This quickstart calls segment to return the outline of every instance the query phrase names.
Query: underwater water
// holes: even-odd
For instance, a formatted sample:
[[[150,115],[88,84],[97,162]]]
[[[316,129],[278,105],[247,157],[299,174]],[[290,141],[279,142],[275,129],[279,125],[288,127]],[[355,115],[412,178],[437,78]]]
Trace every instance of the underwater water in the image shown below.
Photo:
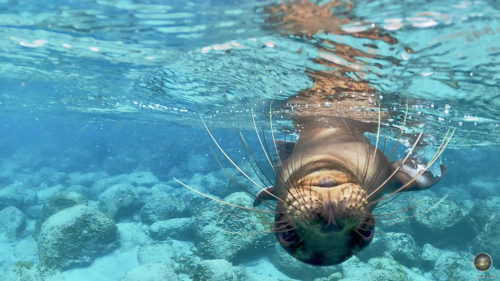
[[[498,1],[338,1],[328,9],[329,1],[298,1],[294,11],[281,1],[262,0],[128,1],[46,1],[0,0],[0,245],[0,280],[316,280],[500,280],[500,191],[498,187],[500,164],[500,6]],[[292,258],[279,245],[269,228],[273,217],[266,213],[250,212],[220,204],[186,188],[175,179],[211,197],[250,208],[254,199],[243,191],[255,194],[260,190],[239,171],[237,165],[261,186],[271,185],[275,177],[263,150],[277,162],[272,139],[296,139],[293,117],[316,108],[323,113],[344,117],[366,112],[383,112],[380,134],[386,154],[396,151],[395,159],[404,157],[413,144],[414,136],[422,131],[423,141],[416,149],[421,157],[430,160],[444,138],[454,129],[454,136],[432,169],[433,173],[441,163],[447,166],[447,175],[429,190],[402,193],[375,209],[377,223],[374,239],[366,249],[339,265],[323,267],[307,265]],[[300,93],[304,96],[327,89],[332,96],[299,110],[289,100]],[[475,269],[474,257],[480,253],[490,254],[494,265],[486,272]],[[369,108],[366,103],[345,107],[341,101],[351,96],[369,97]],[[201,116],[218,144],[236,165],[224,157],[203,125]],[[265,136],[263,149],[254,130]],[[375,145],[376,133],[365,134]]]

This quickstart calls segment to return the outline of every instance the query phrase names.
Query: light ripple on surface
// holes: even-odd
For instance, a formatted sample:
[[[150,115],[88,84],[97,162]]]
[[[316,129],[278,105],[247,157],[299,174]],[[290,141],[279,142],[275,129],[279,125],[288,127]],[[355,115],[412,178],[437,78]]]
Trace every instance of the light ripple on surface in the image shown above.
[[[384,28],[400,41],[397,45],[345,35],[319,34],[312,38],[284,37],[267,28],[261,8],[272,1],[239,3],[171,2],[166,4],[126,1],[98,1],[92,6],[75,2],[58,6],[50,2],[28,4],[22,2],[0,2],[0,71],[3,81],[2,105],[5,110],[18,104],[40,110],[66,109],[96,112],[133,112],[124,108],[133,107],[153,119],[156,114],[175,113],[168,118],[179,118],[173,107],[195,115],[199,113],[210,114],[218,110],[217,118],[235,118],[233,104],[241,107],[262,106],[272,100],[283,100],[310,86],[312,82],[305,72],[326,70],[325,66],[314,62],[317,58],[325,58],[334,65],[348,69],[344,75],[367,81],[391,104],[403,111],[402,99],[414,99],[420,108],[414,113],[427,120],[431,127],[440,128],[443,124],[460,127],[457,133],[461,138],[454,145],[499,143],[498,137],[500,109],[499,82],[500,65],[498,61],[500,36],[498,13],[493,13],[493,2],[461,2],[454,11],[440,1],[430,3],[419,1],[400,3],[389,1],[357,1],[354,12],[358,19],[354,24],[343,26],[344,31],[354,34],[376,27]],[[55,91],[41,95],[26,90],[20,95],[13,94],[22,83],[25,89],[36,89],[38,83],[54,84]],[[342,45],[372,56],[356,55],[351,62],[337,53]],[[322,43],[322,39],[341,44],[335,47]],[[319,51],[317,47],[328,48],[329,52]],[[242,122],[248,121],[246,115],[241,115]]]

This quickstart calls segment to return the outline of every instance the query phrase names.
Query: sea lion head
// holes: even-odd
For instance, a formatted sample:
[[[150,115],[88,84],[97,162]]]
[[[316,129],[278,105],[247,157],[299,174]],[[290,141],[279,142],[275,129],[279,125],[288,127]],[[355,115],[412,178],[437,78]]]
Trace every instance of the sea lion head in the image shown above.
[[[309,167],[293,176],[285,183],[286,195],[282,195],[283,200],[278,203],[274,227],[274,231],[280,243],[286,251],[296,258],[306,263],[314,265],[332,265],[340,263],[347,259],[368,245],[372,239],[374,234],[375,220],[370,211],[367,192],[348,171],[344,171],[327,163],[314,163],[314,167]]]

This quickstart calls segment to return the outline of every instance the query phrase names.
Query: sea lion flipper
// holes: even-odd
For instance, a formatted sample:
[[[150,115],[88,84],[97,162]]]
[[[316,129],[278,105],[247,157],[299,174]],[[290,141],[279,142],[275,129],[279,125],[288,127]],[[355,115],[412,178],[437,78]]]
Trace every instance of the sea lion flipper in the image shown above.
[[[433,174],[428,170],[419,176],[418,176],[422,171],[424,169],[424,165],[414,164],[405,164],[401,165],[401,160],[393,162],[392,167],[393,169],[397,169],[401,166],[398,170],[394,177],[395,181],[402,185],[408,184],[408,186],[403,190],[408,191],[419,190],[426,189],[432,186],[441,180],[445,176],[447,169],[445,165],[440,165],[441,173],[438,177]],[[410,184],[407,183],[411,182]]]
[[[254,207],[258,206],[265,200],[276,200],[276,198],[275,193],[274,195],[275,190],[274,186],[270,186],[266,188],[261,190],[255,197],[253,204]]]

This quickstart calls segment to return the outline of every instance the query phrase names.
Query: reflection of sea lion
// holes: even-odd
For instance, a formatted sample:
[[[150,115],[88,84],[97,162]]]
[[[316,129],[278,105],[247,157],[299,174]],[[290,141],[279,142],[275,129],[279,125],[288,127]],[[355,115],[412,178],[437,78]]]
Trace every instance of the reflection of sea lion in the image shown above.
[[[281,4],[268,6],[266,10],[269,15],[267,22],[269,27],[283,34],[309,38],[313,38],[312,43],[318,48],[318,56],[315,60],[319,67],[314,70],[308,69],[306,73],[314,83],[310,88],[301,90],[299,94],[290,98],[283,103],[284,108],[293,109],[291,116],[297,129],[302,129],[303,123],[313,117],[325,126],[329,126],[330,116],[343,117],[373,123],[377,122],[377,113],[373,109],[377,107],[378,93],[374,87],[362,79],[370,68],[366,61],[381,58],[376,52],[376,44],[365,44],[368,50],[360,50],[348,44],[343,40],[335,40],[331,37],[325,36],[313,37],[319,34],[330,34],[368,39],[391,45],[398,43],[397,39],[367,22],[360,23],[364,29],[355,31],[347,31],[342,27],[354,23],[345,15],[353,9],[353,3],[336,0],[328,1],[320,5],[308,0],[297,0],[295,1],[285,1]],[[336,17],[333,9],[341,9],[344,17]],[[384,57],[391,64],[399,64],[400,62],[393,58]],[[381,113],[383,120],[387,119],[388,115],[385,111]],[[412,50],[407,48],[408,53]]]
[[[290,115],[300,132],[297,143],[283,143],[280,152],[280,165],[276,175],[275,185],[260,192],[256,198],[255,206],[263,200],[277,199],[276,213],[273,230],[284,249],[297,259],[313,265],[331,265],[341,263],[368,245],[374,236],[375,221],[372,211],[380,200],[399,191],[416,190],[429,187],[439,180],[427,171],[429,165],[420,170],[410,165],[407,157],[391,164],[383,152],[369,142],[362,133],[372,131],[374,120],[387,117],[387,113],[375,109],[377,103],[374,99],[375,89],[364,81],[352,78],[348,73],[359,73],[361,77],[365,70],[362,62],[355,57],[376,57],[338,42],[324,40],[318,43],[319,57],[316,62],[331,69],[327,71],[307,71],[308,75],[313,79],[314,85],[285,101],[285,107],[294,108]],[[341,1],[333,1],[321,6],[305,0],[268,7],[270,21],[278,31],[288,34],[301,35],[309,38],[320,32],[344,35],[348,34],[340,27],[350,22],[347,18],[339,19],[333,15],[332,8],[340,5]],[[348,35],[383,41],[393,45],[397,40],[381,33],[377,28]],[[359,107],[363,110],[352,110]]]
[[[319,128],[307,129],[301,133],[296,144],[286,143],[294,148],[289,155],[282,155],[282,164],[277,173],[275,186],[259,193],[257,199],[278,199],[275,218],[274,231],[280,243],[291,255],[304,262],[316,265],[333,265],[344,261],[369,244],[374,234],[375,221],[371,212],[383,194],[402,186],[404,190],[419,189],[429,187],[439,179],[427,173],[412,181],[419,172],[408,165],[391,165],[384,153],[374,147],[355,126],[355,122],[343,123],[348,120],[339,118],[337,128]]]

